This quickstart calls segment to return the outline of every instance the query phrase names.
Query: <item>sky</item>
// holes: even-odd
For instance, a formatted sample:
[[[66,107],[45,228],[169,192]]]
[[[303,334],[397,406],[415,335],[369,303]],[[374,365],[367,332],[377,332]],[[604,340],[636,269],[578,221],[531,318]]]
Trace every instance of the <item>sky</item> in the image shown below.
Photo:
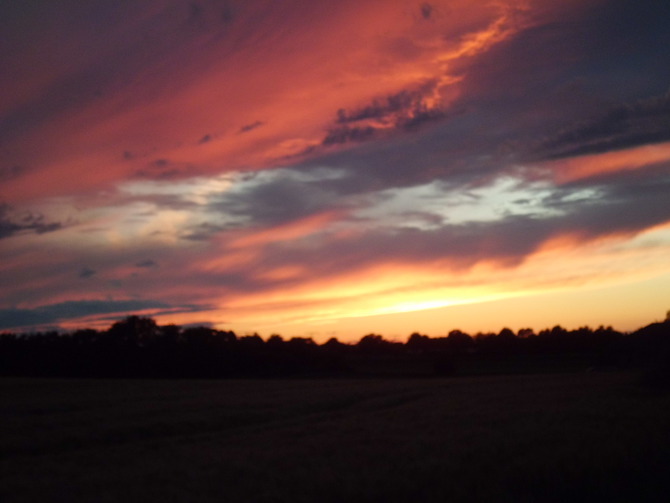
[[[152,317],[162,324],[205,325],[238,332],[353,341],[372,331],[400,341],[415,331],[439,337],[456,328],[466,331],[610,325],[625,332],[664,318],[670,300],[670,4],[653,0],[434,0],[227,0],[28,0],[0,5],[0,332],[105,327],[130,313]]]

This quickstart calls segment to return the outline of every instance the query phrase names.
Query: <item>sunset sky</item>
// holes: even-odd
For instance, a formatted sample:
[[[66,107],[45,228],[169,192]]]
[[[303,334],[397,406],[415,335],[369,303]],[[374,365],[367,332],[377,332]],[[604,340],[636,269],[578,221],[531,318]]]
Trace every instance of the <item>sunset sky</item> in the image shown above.
[[[0,4],[0,332],[106,326],[129,313],[152,316],[161,324],[206,324],[245,333],[356,340],[370,331],[403,341],[413,330],[439,337],[455,327],[465,331],[610,325],[628,331],[663,318],[670,307],[670,3],[652,0],[451,0],[426,2],[403,0],[25,0]]]

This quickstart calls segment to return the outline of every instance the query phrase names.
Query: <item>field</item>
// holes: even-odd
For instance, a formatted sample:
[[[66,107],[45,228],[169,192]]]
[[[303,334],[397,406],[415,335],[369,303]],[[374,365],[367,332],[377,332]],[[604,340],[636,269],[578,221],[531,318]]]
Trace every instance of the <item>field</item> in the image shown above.
[[[438,379],[274,380],[53,380],[7,378],[0,380],[0,502],[186,502],[460,502],[469,501],[557,502],[561,501],[666,502],[670,496],[670,394],[654,392],[638,385],[634,374],[615,372],[579,373]]]

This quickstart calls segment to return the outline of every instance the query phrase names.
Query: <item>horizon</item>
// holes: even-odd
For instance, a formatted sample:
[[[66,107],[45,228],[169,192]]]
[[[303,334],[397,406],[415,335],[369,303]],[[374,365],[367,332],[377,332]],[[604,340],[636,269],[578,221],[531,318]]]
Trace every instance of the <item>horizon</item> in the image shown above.
[[[208,325],[233,332],[353,341],[370,332],[394,339],[416,332],[437,336],[455,328],[470,333],[503,329],[610,326],[625,333],[660,319],[670,305],[670,59],[670,5],[629,0],[541,1],[286,1],[151,0],[119,4],[96,0],[58,5],[48,1],[0,5],[3,57],[0,73],[0,333],[100,327],[129,312],[155,319],[161,325]]]
[[[46,327],[38,331],[13,330],[0,330],[0,336],[37,336],[56,332],[60,336],[71,336],[79,332],[93,331],[100,334],[113,331],[117,325],[122,326],[126,325],[134,319],[150,321],[159,331],[166,328],[174,328],[184,333],[193,329],[204,329],[226,334],[234,334],[235,338],[260,337],[265,343],[276,337],[286,342],[293,340],[311,341],[318,345],[323,345],[332,340],[348,345],[356,345],[369,336],[380,337],[383,341],[394,344],[408,344],[414,334],[434,340],[446,338],[453,333],[463,334],[475,340],[481,336],[485,338],[498,335],[511,330],[515,337],[526,338],[530,335],[540,336],[544,333],[559,329],[566,333],[575,332],[579,333],[584,330],[594,333],[601,331],[612,332],[625,336],[634,334],[653,325],[670,324],[670,310],[668,310],[664,319],[649,320],[645,323],[631,330],[620,330],[608,324],[601,324],[597,326],[583,325],[572,327],[566,327],[559,324],[551,326],[537,327],[522,323],[521,328],[515,329],[506,326],[495,329],[472,331],[450,328],[441,333],[427,333],[419,331],[414,331],[403,336],[392,336],[374,331],[370,331],[341,340],[336,336],[325,338],[315,338],[311,336],[288,336],[278,333],[261,334],[256,331],[242,333],[215,327],[210,323],[196,323],[183,325],[169,324],[160,324],[153,317],[134,314],[127,314],[122,317],[110,318],[110,323],[86,327],[80,326],[66,330],[60,326]]]

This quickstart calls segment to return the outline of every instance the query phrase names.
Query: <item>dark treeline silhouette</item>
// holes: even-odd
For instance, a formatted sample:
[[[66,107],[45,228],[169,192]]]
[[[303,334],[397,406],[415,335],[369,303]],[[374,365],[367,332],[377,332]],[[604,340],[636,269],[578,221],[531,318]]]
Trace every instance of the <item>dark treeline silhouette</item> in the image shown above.
[[[538,372],[591,368],[598,369],[651,368],[649,375],[658,381],[667,381],[670,358],[670,317],[663,322],[650,324],[632,333],[622,333],[608,327],[567,330],[559,326],[537,332],[527,328],[514,332],[506,327],[497,333],[478,333],[473,336],[455,329],[442,338],[412,333],[405,343],[388,341],[378,334],[365,335],[357,343],[345,344],[333,338],[320,345],[309,338],[293,338],[286,340],[275,334],[265,340],[256,335],[237,336],[234,332],[202,327],[159,326],[152,318],[131,315],[115,323],[106,331],[86,329],[66,333],[48,332],[25,334],[4,333],[0,335],[0,375],[10,376],[206,378],[239,377],[363,376],[368,375],[424,376],[437,375],[445,376],[493,373]]]

